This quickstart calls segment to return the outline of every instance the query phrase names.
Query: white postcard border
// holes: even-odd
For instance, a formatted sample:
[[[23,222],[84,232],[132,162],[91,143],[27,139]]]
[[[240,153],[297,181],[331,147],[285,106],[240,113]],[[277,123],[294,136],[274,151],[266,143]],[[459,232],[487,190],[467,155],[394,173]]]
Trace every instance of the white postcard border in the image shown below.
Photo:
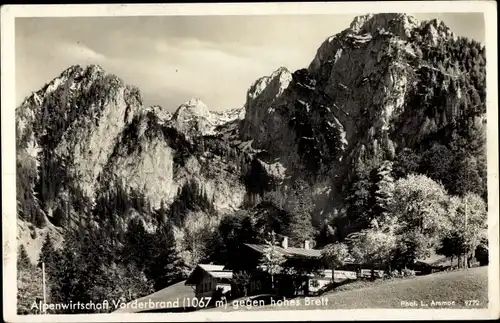
[[[498,117],[497,32],[496,1],[447,1],[389,2],[300,3],[165,4],[61,5],[28,5],[22,6],[8,5],[1,8],[1,56],[2,182],[3,284],[4,316],[8,322],[77,322],[84,321],[89,322],[166,321],[270,321],[283,320],[298,321],[321,320],[363,320],[400,319],[411,320],[434,319],[453,319],[457,320],[499,318],[499,227],[498,198],[499,194],[498,175]],[[489,309],[378,309],[271,311],[233,312],[229,313],[209,312],[146,314],[35,315],[16,315],[16,249],[16,175],[14,114],[15,106],[15,28],[14,21],[16,17],[67,17],[188,15],[263,15],[306,14],[361,14],[378,12],[438,13],[449,12],[483,12],[485,20],[487,73],[487,128],[488,180],[489,240],[490,260],[488,268],[489,284]]]

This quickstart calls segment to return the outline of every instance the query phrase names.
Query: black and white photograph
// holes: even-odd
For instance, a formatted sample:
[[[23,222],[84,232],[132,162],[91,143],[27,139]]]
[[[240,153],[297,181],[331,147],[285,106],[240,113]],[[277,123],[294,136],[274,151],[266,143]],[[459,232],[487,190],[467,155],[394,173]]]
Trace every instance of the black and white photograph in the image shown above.
[[[498,134],[496,5],[493,1],[414,2],[404,4],[387,2],[134,5],[2,6],[2,185],[4,314],[11,321],[69,321],[90,319],[128,321],[142,316],[164,321],[229,320],[281,320],[390,318],[498,318]],[[347,315],[336,315],[338,310],[360,310]]]

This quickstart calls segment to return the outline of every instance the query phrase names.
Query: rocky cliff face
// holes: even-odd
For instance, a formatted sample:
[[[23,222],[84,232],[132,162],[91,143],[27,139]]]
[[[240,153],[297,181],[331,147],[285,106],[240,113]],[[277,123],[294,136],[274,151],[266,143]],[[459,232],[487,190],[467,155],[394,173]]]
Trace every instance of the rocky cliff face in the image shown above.
[[[162,201],[170,204],[176,196],[179,189],[190,180],[196,180],[212,200],[218,210],[239,208],[243,198],[244,188],[238,176],[237,167],[226,163],[220,157],[212,153],[209,147],[198,147],[194,144],[204,141],[201,133],[195,133],[192,128],[188,128],[178,120],[185,116],[187,105],[182,105],[173,116],[173,123],[164,124],[152,111],[140,114],[129,124],[122,134],[108,163],[104,176],[108,178],[115,176],[119,178],[126,178],[125,184],[126,188],[142,191],[155,208],[159,207]],[[207,120],[203,118],[192,117],[191,122],[203,122]],[[191,135],[198,136],[194,142],[182,131],[186,131]],[[211,112],[206,111],[205,117]]]
[[[328,38],[319,48],[309,67],[291,74],[284,69],[277,70],[269,77],[258,80],[249,90],[246,105],[246,115],[242,129],[242,136],[254,139],[254,147],[268,150],[271,155],[279,157],[289,174],[305,174],[304,178],[314,178],[311,184],[322,183],[331,189],[331,194],[323,197],[338,205],[345,199],[346,184],[358,168],[376,168],[385,160],[393,160],[398,151],[405,147],[415,148],[428,138],[451,125],[453,121],[470,112],[459,108],[464,99],[462,90],[456,85],[468,68],[459,66],[457,57],[450,53],[446,67],[432,54],[447,51],[446,47],[457,42],[457,37],[441,22],[437,20],[420,22],[410,16],[402,14],[370,14],[355,18],[349,28],[334,36]],[[437,86],[442,93],[446,91],[445,101],[425,109],[421,106],[426,104],[422,98],[426,90]],[[479,116],[485,113],[484,105],[473,113]]]
[[[39,160],[43,169],[53,156],[64,158],[73,165],[65,169],[70,175],[78,178],[85,192],[91,196],[98,175],[108,160],[116,143],[116,139],[137,112],[142,103],[140,95],[137,89],[124,83],[116,76],[105,73],[100,67],[93,65],[86,68],[75,66],[68,69],[41,90],[32,94],[21,106],[17,111],[17,116],[16,120],[18,132],[17,136],[23,146],[32,147],[30,156]],[[45,157],[38,154],[44,151]]]
[[[356,18],[347,29],[325,40],[308,67],[292,73],[283,67],[250,85],[244,107],[222,112],[212,112],[200,99],[193,99],[180,106],[173,114],[158,106],[144,107],[138,90],[96,66],[73,66],[40,90],[28,97],[16,111],[18,171],[19,181],[20,218],[32,222],[40,213],[52,219],[53,213],[76,189],[91,201],[112,183],[111,178],[119,178],[126,189],[141,192],[154,208],[173,203],[186,182],[197,181],[219,214],[242,208],[250,194],[259,194],[268,189],[268,180],[285,185],[300,177],[312,187],[316,216],[320,221],[325,211],[342,208],[353,178],[395,158],[403,148],[418,149],[437,136],[450,137],[456,123],[473,118],[480,129],[485,113],[484,67],[484,46],[457,38],[442,22],[436,20],[421,22],[405,14],[371,14]],[[465,49],[472,53],[473,61],[462,55]],[[71,211],[77,217],[80,210]]]

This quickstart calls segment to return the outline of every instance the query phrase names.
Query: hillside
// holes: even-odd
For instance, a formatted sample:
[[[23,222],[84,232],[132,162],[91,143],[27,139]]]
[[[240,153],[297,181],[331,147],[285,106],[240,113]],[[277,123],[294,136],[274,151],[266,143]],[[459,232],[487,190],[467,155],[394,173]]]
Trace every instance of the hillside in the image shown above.
[[[481,308],[488,308],[488,267],[480,267],[457,272],[440,273],[377,284],[376,286],[331,293],[318,297],[309,298],[310,305],[306,305],[306,298],[293,298],[294,304],[300,303],[300,305],[286,306],[270,305],[245,307],[228,305],[227,311],[238,311],[297,310],[384,308],[434,309]],[[478,300],[480,305],[466,305],[465,300]],[[214,308],[207,311],[225,311],[227,310]],[[422,307],[422,303],[429,305]]]
[[[172,302],[172,303],[176,301],[194,297],[194,293],[191,287],[184,285],[185,281],[182,281],[165,288],[150,295],[145,296],[137,300],[137,303],[143,303],[142,308],[148,308],[146,304],[147,303],[149,304],[150,301],[154,303],[159,302],[166,302],[164,303]],[[137,308],[134,308],[130,305],[129,307],[119,308],[114,312],[119,313],[135,313],[142,312],[140,306],[142,305],[137,305]],[[153,310],[159,308],[150,308]]]
[[[486,120],[485,47],[476,41],[456,36],[441,20],[419,21],[405,14],[373,14],[356,17],[349,27],[321,43],[309,65],[294,72],[282,67],[250,84],[244,106],[221,112],[195,98],[178,107],[144,106],[140,90],[97,66],[71,66],[39,90],[32,93],[16,110],[18,238],[33,263],[38,260],[43,242],[49,234],[56,248],[42,254],[45,260],[60,247],[68,264],[82,262],[81,271],[95,273],[107,288],[121,280],[121,285],[137,287],[136,299],[183,277],[199,262],[229,263],[233,261],[242,242],[255,243],[264,241],[270,231],[290,237],[290,246],[299,246],[308,238],[318,249],[333,242],[346,242],[366,229],[381,228],[372,238],[399,232],[394,241],[402,253],[386,255],[402,260],[396,264],[400,267],[434,251],[442,241],[456,243],[456,228],[461,228],[463,212],[472,212],[468,226],[474,246],[485,241],[486,165],[485,138]],[[413,219],[413,190],[422,201]],[[400,221],[386,230],[388,215],[393,215]],[[413,253],[413,241],[428,244]]]

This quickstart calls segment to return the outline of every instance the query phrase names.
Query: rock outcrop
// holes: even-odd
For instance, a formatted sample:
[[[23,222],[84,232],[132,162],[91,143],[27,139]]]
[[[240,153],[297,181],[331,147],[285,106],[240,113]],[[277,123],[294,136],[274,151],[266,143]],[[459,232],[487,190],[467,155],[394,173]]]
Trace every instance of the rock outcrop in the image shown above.
[[[22,143],[22,147],[30,147],[31,156],[37,159],[41,163],[42,173],[54,155],[64,159],[73,166],[64,169],[70,176],[77,178],[85,192],[91,197],[97,177],[107,162],[114,148],[118,136],[132,119],[142,105],[142,100],[137,88],[125,84],[116,76],[105,73],[101,67],[94,65],[84,68],[77,66],[72,66],[38,92],[34,93],[28,98],[24,102],[18,110],[16,119],[18,132],[17,136]],[[34,151],[50,153],[51,157],[40,156]]]
[[[240,119],[243,113],[241,109],[234,109],[223,112],[215,112],[209,111],[208,107],[199,99],[192,99],[181,105],[175,112],[170,120],[170,125],[188,137],[202,136],[207,135],[216,135],[216,128],[230,122]]]

